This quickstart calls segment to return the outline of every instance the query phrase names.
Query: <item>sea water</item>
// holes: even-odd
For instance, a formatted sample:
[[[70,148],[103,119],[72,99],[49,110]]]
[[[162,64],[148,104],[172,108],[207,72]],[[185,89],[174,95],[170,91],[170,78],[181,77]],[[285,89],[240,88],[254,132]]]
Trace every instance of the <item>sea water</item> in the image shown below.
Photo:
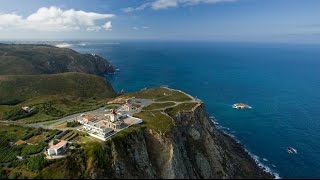
[[[284,178],[311,178],[320,177],[320,45],[295,45],[283,44],[195,42],[150,41],[146,42],[140,41],[121,41],[116,43],[93,42],[82,45],[74,45],[70,47],[84,53],[95,53],[102,56],[111,62],[119,71],[107,77],[117,91],[135,91],[147,87],[155,87],[164,85],[182,90],[204,101],[207,110],[223,130],[232,135],[241,142],[250,153],[259,161]],[[232,108],[232,104],[243,101],[254,108],[246,110],[237,110]],[[297,149],[298,154],[290,154],[286,151],[289,146]]]

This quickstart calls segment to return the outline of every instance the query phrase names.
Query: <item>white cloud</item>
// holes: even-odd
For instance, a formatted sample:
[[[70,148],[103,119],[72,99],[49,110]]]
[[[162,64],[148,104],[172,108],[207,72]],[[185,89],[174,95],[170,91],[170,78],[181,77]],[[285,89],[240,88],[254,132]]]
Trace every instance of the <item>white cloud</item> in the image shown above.
[[[123,12],[127,13],[131,12],[135,10],[136,9],[132,7],[129,7],[121,9]]]
[[[143,26],[140,28],[145,29],[149,29],[149,27],[147,26]]]
[[[212,4],[216,3],[227,2],[232,2],[237,0],[179,0],[182,4],[189,5],[196,5],[202,3]]]
[[[225,2],[229,2],[238,1],[236,0],[153,0],[155,1],[145,3],[136,8],[130,7],[125,8],[124,7],[123,12],[129,13],[130,12],[143,10],[148,7],[154,9],[154,10],[167,9],[173,7],[184,6],[188,6],[197,5],[201,3],[212,4]]]
[[[44,31],[75,31],[79,30],[92,31],[99,31],[102,29],[108,30],[111,29],[111,21],[107,22],[103,25],[99,25],[98,21],[104,21],[114,16],[113,14],[99,14],[99,13],[80,11],[82,10],[77,11],[73,9],[63,10],[57,7],[52,6],[48,8],[44,7],[40,8],[34,13],[26,17],[21,16],[13,13],[9,14],[0,14],[0,29],[4,30],[9,29],[29,30]]]
[[[4,29],[4,28],[9,27],[16,24],[20,24],[22,21],[22,17],[13,13],[11,14],[0,14],[0,27]]]
[[[152,6],[152,3],[148,2],[146,3],[145,3],[135,8],[133,7],[129,7],[121,9],[123,12],[128,13],[135,11],[139,11],[143,10],[148,7]]]
[[[137,27],[133,27],[134,30],[139,30],[139,28]]]
[[[112,30],[112,25],[110,21],[108,22],[107,22],[102,26],[105,30],[110,31],[108,30]]]
[[[156,10],[160,9],[164,9],[172,7],[174,7],[178,6],[178,0],[158,0],[154,1],[151,5],[151,8]]]

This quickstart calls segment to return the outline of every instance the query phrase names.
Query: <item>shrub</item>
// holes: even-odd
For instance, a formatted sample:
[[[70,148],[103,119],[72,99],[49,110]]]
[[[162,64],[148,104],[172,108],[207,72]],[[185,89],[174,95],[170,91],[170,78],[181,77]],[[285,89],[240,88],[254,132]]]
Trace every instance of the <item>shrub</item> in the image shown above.
[[[51,133],[46,136],[45,142],[47,142],[47,143],[58,134],[62,132],[63,131],[57,130],[52,131]]]
[[[43,142],[37,145],[26,145],[21,151],[21,155],[24,156],[35,154],[39,153],[46,147],[46,143]]]
[[[55,117],[60,117],[64,115],[65,113],[52,106],[52,103],[47,102],[45,103],[44,103],[40,105],[36,108],[39,112],[43,112],[44,114],[49,115]]]
[[[32,110],[31,112],[27,112],[20,108],[15,108],[10,111],[6,112],[5,111],[4,118],[5,119],[11,120],[15,121],[16,120],[25,118],[30,117],[37,113],[37,110]]]
[[[2,168],[0,171],[0,179],[7,179],[8,178],[4,170]]]
[[[32,132],[27,133],[20,139],[25,140],[26,140],[34,136],[41,134],[43,131],[43,129],[42,128],[38,128],[31,131]]]
[[[53,145],[55,145],[59,143],[60,142],[56,139],[53,140]]]
[[[69,130],[65,130],[67,131],[64,131],[55,137],[58,139],[62,138],[64,136],[71,131]]]
[[[65,126],[70,127],[76,127],[82,124],[78,123],[80,122],[74,121],[72,122],[67,122],[67,125]]]
[[[27,162],[27,168],[30,170],[35,171],[39,171],[43,169],[45,167],[47,163],[43,156],[44,155],[36,155],[38,156],[34,156],[28,159]]]

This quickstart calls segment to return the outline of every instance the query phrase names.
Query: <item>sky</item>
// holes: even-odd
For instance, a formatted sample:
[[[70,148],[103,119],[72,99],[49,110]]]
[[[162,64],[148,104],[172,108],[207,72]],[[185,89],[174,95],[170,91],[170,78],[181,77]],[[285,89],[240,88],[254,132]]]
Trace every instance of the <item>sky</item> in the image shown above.
[[[175,40],[196,40],[229,41],[260,41],[265,42],[269,41],[288,42],[320,43],[320,0],[0,0],[0,40],[90,40],[126,39]]]

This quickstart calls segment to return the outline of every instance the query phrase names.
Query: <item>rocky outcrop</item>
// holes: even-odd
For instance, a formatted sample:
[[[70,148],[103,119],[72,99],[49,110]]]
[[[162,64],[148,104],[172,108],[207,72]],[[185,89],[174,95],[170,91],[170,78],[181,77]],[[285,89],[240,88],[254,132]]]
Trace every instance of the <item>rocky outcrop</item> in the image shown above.
[[[159,133],[145,127],[136,129],[120,137],[107,142],[104,146],[106,161],[109,166],[102,169],[96,166],[95,168],[100,170],[92,170],[90,176],[92,178],[272,178],[271,174],[265,172],[257,166],[255,162],[243,148],[241,145],[227,135],[216,129],[212,122],[209,119],[203,104],[199,103],[191,112],[180,112],[173,117],[175,125],[170,131],[164,134]]]

